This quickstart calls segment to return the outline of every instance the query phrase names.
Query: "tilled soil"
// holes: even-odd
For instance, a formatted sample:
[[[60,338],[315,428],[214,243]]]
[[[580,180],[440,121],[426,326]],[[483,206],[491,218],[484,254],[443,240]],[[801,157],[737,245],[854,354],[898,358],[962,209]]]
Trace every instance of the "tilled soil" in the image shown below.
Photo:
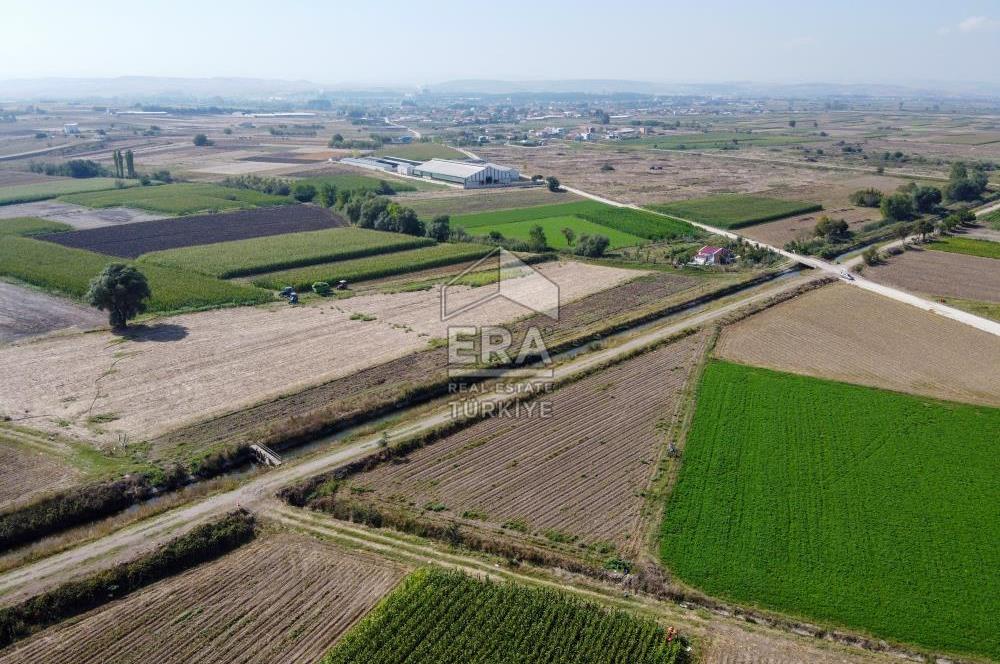
[[[935,250],[911,249],[899,255],[890,257],[885,264],[864,267],[864,276],[879,283],[930,296],[949,297],[1000,303],[1000,260],[989,258]]]
[[[31,289],[0,281],[0,344],[60,330],[87,330],[107,326],[107,315],[94,308],[86,307],[65,299],[53,296]]]
[[[299,535],[275,534],[257,540],[224,557],[168,579],[91,612],[77,620],[66,621],[0,653],[1,664],[29,663],[122,664],[138,662],[181,663],[311,664],[318,661],[339,638],[401,580],[407,571],[394,563],[351,552]]]
[[[1000,338],[969,326],[848,285],[836,285],[814,291],[759,313],[725,329],[716,347],[716,353],[722,358],[751,365],[949,400],[996,406],[1000,404]]]

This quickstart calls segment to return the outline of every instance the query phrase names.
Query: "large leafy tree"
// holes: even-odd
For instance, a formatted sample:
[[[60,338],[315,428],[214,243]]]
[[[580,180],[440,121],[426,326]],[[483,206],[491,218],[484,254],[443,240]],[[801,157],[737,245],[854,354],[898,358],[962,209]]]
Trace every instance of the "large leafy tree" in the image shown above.
[[[91,305],[109,312],[109,322],[114,330],[124,330],[128,321],[146,310],[146,301],[151,294],[146,277],[135,267],[119,263],[108,264],[90,283],[87,298]]]

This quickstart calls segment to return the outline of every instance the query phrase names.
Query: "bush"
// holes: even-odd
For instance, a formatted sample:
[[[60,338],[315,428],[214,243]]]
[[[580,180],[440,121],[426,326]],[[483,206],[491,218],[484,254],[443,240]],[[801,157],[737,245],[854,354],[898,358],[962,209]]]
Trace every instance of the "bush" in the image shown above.
[[[320,281],[312,284],[312,288],[313,292],[317,294],[322,296],[326,296],[330,294],[332,290],[329,283]]]
[[[196,146],[209,146],[213,144],[207,137],[204,133],[197,133],[193,138],[193,144]]]
[[[854,191],[850,196],[850,201],[853,205],[861,207],[879,207],[884,196],[882,192],[877,189],[871,188]]]
[[[908,220],[914,217],[914,208],[913,199],[906,193],[899,192],[883,198],[880,206],[884,218],[899,221],[903,221]]]
[[[293,190],[293,195],[295,199],[303,203],[312,201],[315,197],[317,193],[316,188],[310,184],[297,184]]]
[[[579,237],[572,253],[581,256],[595,258],[603,256],[609,244],[609,239],[605,236],[597,234],[593,235],[583,234]]]

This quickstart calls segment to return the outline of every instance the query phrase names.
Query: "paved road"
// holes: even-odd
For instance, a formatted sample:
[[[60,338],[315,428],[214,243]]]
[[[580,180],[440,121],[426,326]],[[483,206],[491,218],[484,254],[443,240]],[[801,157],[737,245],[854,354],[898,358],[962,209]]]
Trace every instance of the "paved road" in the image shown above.
[[[989,320],[964,311],[922,298],[902,290],[873,282],[858,275],[852,275],[851,279],[844,282],[971,326],[1000,337],[1000,322]],[[840,277],[845,270],[843,265],[834,264],[815,257],[796,254],[792,252],[741,236],[733,232],[679,217],[674,217],[714,234],[734,239],[741,239],[753,245],[771,250],[781,255],[818,270]],[[578,189],[564,186],[567,191],[590,199],[614,206],[635,209],[660,214],[643,208],[637,205],[619,202]]]
[[[110,562],[134,557],[159,545],[209,518],[239,507],[253,507],[271,498],[281,488],[332,469],[377,450],[381,438],[381,434],[366,437],[336,448],[303,458],[266,472],[239,487],[132,525],[102,538],[0,575],[0,604],[6,604],[29,597],[66,580],[107,566]],[[626,338],[620,345],[582,355],[555,368],[553,379],[530,378],[516,381],[521,389],[483,395],[477,401],[498,403],[509,399],[516,393],[525,394],[528,386],[552,380],[559,382],[588,371],[691,327],[696,327],[731,313],[736,310],[807,282],[814,277],[805,276],[771,283],[752,291],[750,296],[736,298],[719,307],[700,311]],[[432,430],[452,420],[451,407],[443,407],[387,430],[390,439],[397,440]]]

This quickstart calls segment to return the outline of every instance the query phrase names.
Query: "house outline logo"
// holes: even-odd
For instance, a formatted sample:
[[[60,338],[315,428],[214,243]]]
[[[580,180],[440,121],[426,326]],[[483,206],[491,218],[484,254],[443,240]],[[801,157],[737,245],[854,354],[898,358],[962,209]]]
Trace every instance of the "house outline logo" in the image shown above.
[[[553,320],[559,321],[559,285],[503,247],[497,247],[443,285],[440,292],[441,320],[446,321],[499,298],[503,298]],[[476,288],[485,290],[482,296],[460,305],[449,306],[449,291],[460,287],[464,293],[469,288],[460,282],[466,275],[491,271],[496,270],[496,283]]]

